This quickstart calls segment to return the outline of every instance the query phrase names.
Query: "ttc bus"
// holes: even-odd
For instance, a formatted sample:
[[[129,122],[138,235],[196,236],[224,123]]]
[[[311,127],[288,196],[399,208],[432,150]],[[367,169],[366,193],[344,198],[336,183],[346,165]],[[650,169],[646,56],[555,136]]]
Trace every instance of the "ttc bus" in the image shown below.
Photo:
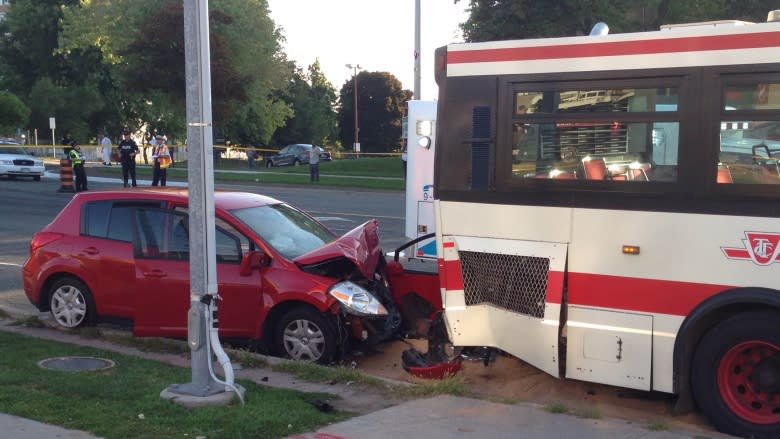
[[[679,395],[678,408],[697,406],[720,431],[758,438],[780,438],[780,22],[752,23],[724,21],[665,27],[655,32],[454,44],[436,49],[436,79],[439,87],[434,182],[434,210],[440,286],[448,335],[455,346],[495,346],[554,376]]]

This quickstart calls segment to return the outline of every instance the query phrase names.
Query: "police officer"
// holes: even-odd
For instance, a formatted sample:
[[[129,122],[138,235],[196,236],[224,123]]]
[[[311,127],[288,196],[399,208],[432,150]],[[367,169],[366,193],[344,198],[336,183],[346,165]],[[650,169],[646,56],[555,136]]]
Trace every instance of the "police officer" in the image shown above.
[[[75,176],[75,192],[87,191],[87,176],[84,167],[85,160],[84,155],[81,151],[79,143],[74,140],[70,143],[71,149],[69,153],[69,157],[72,163]]]
[[[140,149],[132,138],[129,129],[125,128],[122,133],[123,137],[122,141],[118,145],[121,157],[120,159],[122,168],[122,172],[124,187],[128,187],[128,178],[132,178],[132,187],[137,187],[136,176],[136,165],[135,158]]]

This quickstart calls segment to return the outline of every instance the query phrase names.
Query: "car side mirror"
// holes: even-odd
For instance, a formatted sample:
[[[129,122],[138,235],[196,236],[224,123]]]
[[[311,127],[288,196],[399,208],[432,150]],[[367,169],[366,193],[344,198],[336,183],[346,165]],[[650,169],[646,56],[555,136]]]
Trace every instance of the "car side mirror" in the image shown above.
[[[258,250],[254,250],[246,253],[243,257],[240,264],[240,270],[239,274],[242,276],[249,276],[253,270],[262,268],[270,263],[270,259],[265,252]]]

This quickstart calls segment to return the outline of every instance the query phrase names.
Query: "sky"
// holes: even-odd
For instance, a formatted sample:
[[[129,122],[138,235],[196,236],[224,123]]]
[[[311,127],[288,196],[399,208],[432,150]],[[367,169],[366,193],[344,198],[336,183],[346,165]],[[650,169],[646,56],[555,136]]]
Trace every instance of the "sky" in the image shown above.
[[[360,65],[363,70],[374,72],[389,72],[400,80],[404,89],[414,90],[415,0],[268,0],[271,17],[286,38],[285,51],[288,57],[304,70],[318,58],[323,72],[338,92],[346,80],[351,80],[354,72],[345,64]],[[451,0],[420,0],[421,6],[421,100],[432,100],[438,98],[438,90],[433,76],[434,50],[450,43],[463,41],[458,25],[466,20],[468,15],[465,10],[469,0],[461,0],[456,4]]]

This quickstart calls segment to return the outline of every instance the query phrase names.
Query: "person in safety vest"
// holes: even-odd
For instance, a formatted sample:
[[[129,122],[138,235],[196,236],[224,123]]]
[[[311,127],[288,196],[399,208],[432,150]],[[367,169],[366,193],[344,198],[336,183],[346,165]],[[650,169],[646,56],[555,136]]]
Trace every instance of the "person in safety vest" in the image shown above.
[[[168,147],[165,143],[165,137],[161,134],[158,133],[155,138],[156,144],[153,149],[152,157],[154,164],[152,186],[162,186],[166,186],[167,173],[167,169],[172,162]]]
[[[87,191],[87,175],[84,166],[85,160],[84,155],[81,151],[80,146],[75,140],[70,143],[71,149],[69,153],[69,157],[72,163],[75,176],[75,188],[76,192]]]

